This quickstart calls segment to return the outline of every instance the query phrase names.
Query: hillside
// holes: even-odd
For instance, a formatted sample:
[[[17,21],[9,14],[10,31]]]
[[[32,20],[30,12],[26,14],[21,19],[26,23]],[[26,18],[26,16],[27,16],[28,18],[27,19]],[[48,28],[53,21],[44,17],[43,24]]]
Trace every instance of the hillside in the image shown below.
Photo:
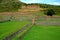
[[[16,11],[20,6],[22,2],[21,2],[18,0],[12,0],[14,1],[10,0],[1,0],[0,3],[0,12],[9,11]]]
[[[39,7],[44,9],[44,8],[53,8],[56,11],[58,10],[60,12],[59,10],[60,10],[60,6],[49,5],[49,4],[38,4],[38,3],[31,3],[31,4],[27,4],[22,2],[18,0],[14,0],[12,1],[12,0],[0,0],[0,12],[16,11],[21,8],[21,6],[28,6],[28,7],[32,5],[38,5]],[[34,6],[32,7],[33,8]],[[28,5],[30,5],[28,6]],[[31,8],[31,7],[30,8]]]
[[[47,9],[53,9],[54,10],[56,14],[60,15],[60,5],[56,6],[58,5],[55,5],[43,4],[34,3],[28,4],[22,2],[18,0],[12,0],[14,1],[10,0],[1,0],[0,3],[0,12],[7,12],[16,11],[20,10],[18,11],[22,11],[22,10],[19,9],[22,9],[23,6],[23,10],[24,11],[28,10],[26,11],[32,11],[30,10],[35,11],[33,10],[37,11],[38,8],[38,11],[42,9],[42,10]],[[35,7],[35,8],[34,9],[34,7]]]
[[[30,4],[25,4],[24,3],[23,8],[26,12],[27,9],[30,9],[28,11],[32,9],[33,10],[39,10],[37,11],[41,10],[39,11],[43,10],[43,12],[47,10],[48,9],[53,9],[57,15],[60,15],[60,5],[54,5],[44,4],[32,3]]]

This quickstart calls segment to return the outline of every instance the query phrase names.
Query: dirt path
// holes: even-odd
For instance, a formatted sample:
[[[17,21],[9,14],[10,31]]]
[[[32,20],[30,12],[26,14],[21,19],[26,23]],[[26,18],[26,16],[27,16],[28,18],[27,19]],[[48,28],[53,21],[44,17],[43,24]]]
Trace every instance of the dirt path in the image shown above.
[[[27,29],[25,28],[32,27],[29,25],[33,25],[31,23],[24,26],[24,27],[15,32],[10,35],[9,35],[2,40],[10,40],[19,33],[23,32],[23,31]]]

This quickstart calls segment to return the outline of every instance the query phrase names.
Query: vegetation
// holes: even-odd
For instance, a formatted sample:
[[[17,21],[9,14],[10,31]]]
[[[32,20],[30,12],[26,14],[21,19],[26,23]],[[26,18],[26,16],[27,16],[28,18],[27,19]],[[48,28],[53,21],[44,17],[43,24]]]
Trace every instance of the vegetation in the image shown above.
[[[55,15],[60,15],[60,5],[57,6],[55,5],[44,4],[40,4],[41,9],[42,8],[51,9],[55,12]],[[45,11],[46,11],[46,10],[45,9]]]
[[[46,13],[44,13],[48,16],[53,16],[55,13],[53,9],[48,9]]]
[[[13,21],[9,21],[11,22],[0,23],[0,40],[4,40],[2,39],[9,35],[15,32],[20,29],[25,25],[29,23],[26,21],[19,21],[21,22]]]
[[[37,5],[41,7],[39,8],[47,9],[42,11],[44,12],[45,11],[46,11],[48,9],[51,9],[55,11],[56,15],[60,15],[60,5],[55,5],[43,4],[36,3],[32,3],[30,4],[25,4],[26,6],[29,5]]]
[[[34,25],[31,29],[22,39],[23,40],[60,40],[60,27],[58,26],[40,26]]]
[[[39,5],[41,9],[42,8],[45,9],[43,8],[49,9],[49,8],[54,10],[56,14],[56,15],[60,15],[60,5],[57,6],[55,5],[43,4],[35,3],[27,4],[22,2],[18,0],[12,0],[14,1],[10,0],[4,0],[6,1],[2,0],[0,2],[0,12],[4,12],[8,11],[6,12],[11,11],[16,11],[22,7],[20,6],[27,5],[25,6],[30,5]]]
[[[19,9],[21,5],[22,2],[18,1],[20,0],[12,0],[14,1],[10,0],[4,0],[6,1],[3,0],[1,1],[0,2],[0,12],[8,11],[6,12],[11,11],[15,11]]]
[[[6,37],[12,34],[12,33],[14,33],[19,30],[19,33],[17,35],[14,34],[16,36],[12,37],[12,40],[19,40],[19,38],[20,36],[23,36],[21,37],[22,38],[22,40],[60,40],[60,27],[59,26],[60,26],[59,22],[60,23],[60,16],[53,16],[55,13],[56,15],[60,15],[60,6],[50,5],[49,4],[38,4],[38,3],[26,4],[26,3],[23,3],[18,0],[14,0],[12,1],[12,0],[0,0],[0,12],[3,12],[3,13],[0,13],[1,15],[0,15],[0,40],[3,40]],[[26,8],[24,9],[23,8],[21,9],[21,5],[23,7],[27,6],[28,7],[28,5],[38,5],[40,8],[39,7],[37,12],[37,8],[36,9],[29,9],[29,8]],[[26,24],[28,24],[28,21],[32,22],[32,19],[34,19],[35,18],[35,21],[37,21],[35,22],[36,25],[33,25],[34,26],[28,25],[22,29],[21,29],[23,26],[25,26]],[[25,30],[23,32],[18,29],[20,29],[23,30],[25,28],[27,29]],[[53,17],[48,17],[48,16],[53,16]],[[29,29],[30,27],[33,27],[31,29]],[[48,15],[48,16],[44,16],[44,15]],[[18,10],[19,12],[16,12]],[[30,30],[27,32],[27,30]],[[42,10],[39,9],[41,8]],[[14,12],[12,12],[13,10]],[[49,25],[50,23],[51,25]],[[55,25],[54,27],[53,25]],[[24,32],[27,32],[27,33]],[[31,10],[33,10],[31,11]],[[11,12],[9,13],[9,12]],[[22,13],[20,14],[20,13]],[[39,25],[37,26],[37,25]],[[42,25],[44,25],[42,26]],[[19,10],[18,9],[19,9]],[[21,9],[21,10],[20,9]],[[20,10],[20,11],[19,11]],[[25,11],[26,11],[26,12]],[[56,24],[56,25],[55,24]],[[49,25],[49,26],[48,26]],[[59,25],[59,26],[58,26]],[[28,26],[29,26],[29,27]],[[28,28],[27,28],[28,27]],[[25,34],[24,34],[25,33]],[[23,35],[24,34],[24,35]],[[26,35],[25,35],[26,34]],[[25,36],[24,35],[25,35]],[[11,37],[11,36],[10,37]],[[23,37],[23,38],[22,38]]]

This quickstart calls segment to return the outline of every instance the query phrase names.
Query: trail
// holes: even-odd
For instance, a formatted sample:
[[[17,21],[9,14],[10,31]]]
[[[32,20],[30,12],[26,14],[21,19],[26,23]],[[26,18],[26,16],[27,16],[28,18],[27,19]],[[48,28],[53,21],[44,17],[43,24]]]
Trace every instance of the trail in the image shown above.
[[[24,27],[13,33],[4,38],[3,40],[13,40],[11,39],[19,33],[23,32],[23,31],[27,29],[25,28],[31,27],[32,24],[31,23],[24,26]]]

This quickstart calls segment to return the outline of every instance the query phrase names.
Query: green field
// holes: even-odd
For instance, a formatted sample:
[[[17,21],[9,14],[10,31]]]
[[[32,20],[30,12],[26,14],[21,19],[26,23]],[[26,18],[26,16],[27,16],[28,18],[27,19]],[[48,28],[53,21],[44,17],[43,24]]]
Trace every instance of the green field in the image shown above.
[[[60,40],[60,26],[39,26],[36,25],[32,26],[31,30],[28,32],[27,33],[22,39],[23,40]]]
[[[9,37],[8,39],[9,39],[9,38],[12,40],[60,40],[60,16],[55,16],[51,17],[45,16],[40,16],[36,14],[34,14],[38,16],[37,17],[35,20],[35,25],[29,25],[30,22],[31,23],[32,22],[32,18],[34,17],[30,16],[32,17],[22,16],[19,18],[22,20],[18,21],[12,21],[0,22],[0,40],[2,40],[6,38],[7,37]],[[22,32],[19,32],[15,35],[15,33],[14,36],[12,36],[12,38],[10,38],[10,37],[8,36],[16,32],[16,31],[20,31],[18,30],[22,31],[20,29],[24,28],[26,29],[23,30]],[[28,25],[27,27],[26,25],[28,24]],[[26,28],[25,27],[25,25],[26,27]],[[31,28],[31,29],[30,30],[30,28]]]
[[[9,21],[11,22],[0,23],[0,40],[1,40],[12,33],[20,29],[25,25],[29,23],[26,21],[19,21],[21,22],[17,21]]]

